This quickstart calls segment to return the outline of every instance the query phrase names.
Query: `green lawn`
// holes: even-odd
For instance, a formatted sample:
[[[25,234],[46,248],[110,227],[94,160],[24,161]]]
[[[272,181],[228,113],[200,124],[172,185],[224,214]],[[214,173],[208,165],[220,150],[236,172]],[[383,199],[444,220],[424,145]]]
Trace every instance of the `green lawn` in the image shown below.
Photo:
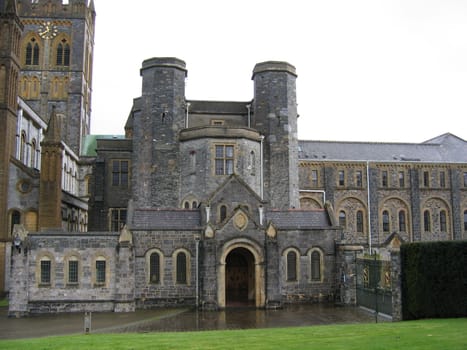
[[[96,334],[41,338],[22,340],[10,340],[0,341],[1,350],[14,349],[109,349],[113,350],[124,349],[252,349],[318,349],[322,350],[331,349],[359,350],[374,349],[415,349],[425,350],[436,349],[463,350],[467,349],[467,318],[455,319],[425,320],[391,323],[342,325],[289,328],[276,328],[253,330],[214,331],[173,333],[117,334]]]

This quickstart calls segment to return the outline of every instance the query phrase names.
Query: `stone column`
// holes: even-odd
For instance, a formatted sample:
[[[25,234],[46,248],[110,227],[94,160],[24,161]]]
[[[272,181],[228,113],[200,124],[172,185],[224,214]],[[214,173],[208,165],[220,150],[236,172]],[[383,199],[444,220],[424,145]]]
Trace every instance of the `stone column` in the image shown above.
[[[135,311],[135,259],[131,233],[126,226],[122,230],[119,240],[117,257],[116,262],[115,304],[114,308],[114,312],[131,312]]]
[[[280,256],[276,237],[276,233],[274,229],[274,237],[266,237],[266,253],[265,264],[266,272],[265,270],[266,280],[266,308],[276,308],[281,306],[281,297],[279,276]]]
[[[10,277],[9,305],[8,316],[10,317],[22,317],[28,315],[28,287],[29,289],[28,280],[28,268],[29,256],[23,245],[18,248],[12,247]]]

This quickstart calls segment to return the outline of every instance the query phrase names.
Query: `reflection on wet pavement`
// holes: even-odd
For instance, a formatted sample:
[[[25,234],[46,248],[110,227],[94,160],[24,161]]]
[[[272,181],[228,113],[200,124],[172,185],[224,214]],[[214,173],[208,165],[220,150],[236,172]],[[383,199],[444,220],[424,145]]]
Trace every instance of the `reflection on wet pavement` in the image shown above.
[[[133,313],[93,313],[91,323],[91,333],[155,332],[170,331],[196,331],[209,330],[307,326],[329,324],[358,323],[367,323],[376,321],[373,314],[356,307],[338,307],[326,305],[315,304],[313,305],[297,305],[275,310],[269,310],[250,308],[235,308],[218,311],[203,311],[180,309],[139,310]],[[19,319],[6,318],[7,310],[1,310],[0,325],[0,339],[7,339],[83,333],[84,329],[84,314],[66,314],[35,316]]]

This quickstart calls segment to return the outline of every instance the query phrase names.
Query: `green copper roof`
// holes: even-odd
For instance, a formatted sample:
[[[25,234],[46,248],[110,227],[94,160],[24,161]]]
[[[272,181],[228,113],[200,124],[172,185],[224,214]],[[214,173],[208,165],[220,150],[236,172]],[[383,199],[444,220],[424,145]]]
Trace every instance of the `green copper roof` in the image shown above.
[[[81,155],[84,156],[97,156],[96,150],[97,146],[97,139],[125,139],[125,135],[86,135],[84,138],[82,146]]]

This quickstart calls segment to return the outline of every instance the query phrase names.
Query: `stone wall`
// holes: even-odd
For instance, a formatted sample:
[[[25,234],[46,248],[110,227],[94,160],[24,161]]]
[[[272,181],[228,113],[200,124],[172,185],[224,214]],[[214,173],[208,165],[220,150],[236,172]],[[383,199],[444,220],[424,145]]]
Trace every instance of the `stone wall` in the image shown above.
[[[50,312],[101,311],[114,311],[115,300],[127,300],[132,290],[126,290],[127,283],[131,283],[132,275],[131,271],[132,267],[131,260],[127,259],[122,260],[121,254],[128,256],[124,249],[117,249],[119,233],[95,233],[91,234],[75,233],[58,233],[49,232],[38,234],[29,234],[23,242],[21,252],[13,249],[10,279],[10,298],[9,315]],[[73,259],[78,260],[78,282],[69,282],[68,277],[68,262]],[[105,260],[105,280],[101,283],[96,280],[96,260]],[[50,282],[41,282],[41,260],[50,261]],[[126,283],[122,283],[121,278],[127,278]]]

